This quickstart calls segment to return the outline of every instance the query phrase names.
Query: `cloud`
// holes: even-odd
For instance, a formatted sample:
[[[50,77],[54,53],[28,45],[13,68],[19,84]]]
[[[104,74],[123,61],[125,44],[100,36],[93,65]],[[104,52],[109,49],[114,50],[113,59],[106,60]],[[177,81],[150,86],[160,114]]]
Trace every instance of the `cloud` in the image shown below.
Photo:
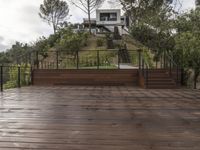
[[[3,51],[4,51],[9,47],[5,45],[0,42],[0,52]]]
[[[4,39],[1,35],[0,38],[0,42],[4,41]]]
[[[4,43],[4,39],[1,35],[0,38],[0,51],[4,50],[8,47],[2,43]]]
[[[52,33],[52,30],[50,26],[42,21],[38,15],[40,2],[41,4],[43,0],[33,0],[35,1],[27,0],[0,0],[0,18],[4,18],[0,20],[0,36],[4,37],[4,42],[5,43],[1,44],[1,48],[3,48],[12,47],[10,46],[16,42],[14,41],[26,42],[28,43],[38,38],[43,35],[47,36]]]

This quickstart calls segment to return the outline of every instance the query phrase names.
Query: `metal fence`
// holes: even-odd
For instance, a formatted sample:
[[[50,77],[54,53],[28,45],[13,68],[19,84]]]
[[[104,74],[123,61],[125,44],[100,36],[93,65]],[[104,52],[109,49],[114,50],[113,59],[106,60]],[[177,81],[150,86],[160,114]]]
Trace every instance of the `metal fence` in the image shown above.
[[[172,58],[167,55],[164,55],[159,58],[155,60],[146,58],[142,50],[84,50],[80,51],[71,51],[73,52],[65,51],[50,51],[46,52],[34,51],[17,57],[16,60],[13,60],[15,63],[11,65],[0,65],[0,76],[1,92],[4,89],[19,87],[23,86],[30,85],[32,80],[32,70],[37,69],[138,69],[140,73],[144,76],[146,84],[148,85],[149,73],[149,69],[168,69],[170,74],[178,84],[180,80],[180,70],[177,64],[173,60]]]
[[[23,66],[17,65],[1,65],[0,68],[0,90],[3,91],[4,89],[17,88],[15,87],[27,86],[31,84],[32,77],[31,73],[32,75],[31,67],[29,66],[21,65]]]
[[[33,59],[28,61],[34,63],[34,68],[39,69],[131,69],[135,68],[134,69],[139,67],[139,56],[138,51],[132,50],[125,51],[115,50],[87,50],[82,51],[69,52],[65,51],[50,51],[45,54],[45,57],[39,53],[37,52],[29,58]]]

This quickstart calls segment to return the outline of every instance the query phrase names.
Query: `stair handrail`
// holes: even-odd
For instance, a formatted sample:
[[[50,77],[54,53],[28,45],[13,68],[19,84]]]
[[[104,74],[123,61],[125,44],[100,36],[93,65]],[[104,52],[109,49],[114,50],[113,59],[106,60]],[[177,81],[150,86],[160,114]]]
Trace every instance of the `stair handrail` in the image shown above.
[[[139,70],[141,75],[143,76],[145,85],[146,85],[146,88],[148,88],[149,74],[149,69],[150,69],[149,65],[144,57],[143,53],[141,56],[141,60],[138,60],[142,62],[140,63],[141,65]]]
[[[179,64],[175,62],[173,58],[168,54],[166,55],[165,56],[169,59],[170,63],[169,61],[170,65],[170,75],[172,78],[172,68],[174,65],[176,68],[176,84],[179,85]],[[173,63],[173,66],[172,65]]]

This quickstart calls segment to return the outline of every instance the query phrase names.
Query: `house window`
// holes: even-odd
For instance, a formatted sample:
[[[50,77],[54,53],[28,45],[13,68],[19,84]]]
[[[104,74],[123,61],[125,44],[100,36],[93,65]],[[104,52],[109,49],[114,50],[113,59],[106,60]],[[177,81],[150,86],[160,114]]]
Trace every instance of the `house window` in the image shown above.
[[[100,21],[117,21],[117,13],[100,13]]]

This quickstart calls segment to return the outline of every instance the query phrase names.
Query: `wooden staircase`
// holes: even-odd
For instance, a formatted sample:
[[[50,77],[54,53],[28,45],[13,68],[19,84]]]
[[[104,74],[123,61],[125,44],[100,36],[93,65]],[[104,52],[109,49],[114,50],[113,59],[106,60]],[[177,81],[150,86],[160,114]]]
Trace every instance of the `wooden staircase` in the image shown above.
[[[148,79],[147,83],[145,83],[146,88],[151,89],[173,89],[178,88],[178,86],[175,79],[176,78],[175,71],[174,69],[170,74],[170,70],[168,69],[149,69],[148,72]]]

